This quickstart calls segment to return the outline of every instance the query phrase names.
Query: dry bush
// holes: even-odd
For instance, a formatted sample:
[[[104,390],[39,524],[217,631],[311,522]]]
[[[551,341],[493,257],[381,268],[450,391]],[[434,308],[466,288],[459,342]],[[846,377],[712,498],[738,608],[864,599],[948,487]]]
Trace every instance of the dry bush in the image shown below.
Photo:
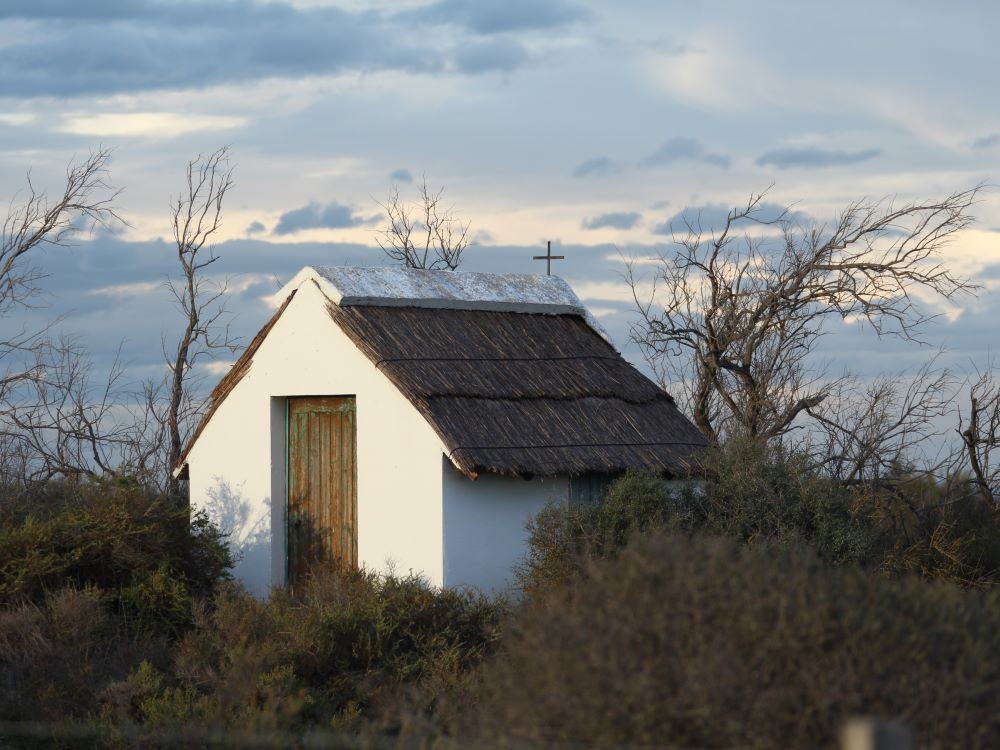
[[[0,609],[0,721],[74,722],[96,717],[101,705],[101,687],[126,676],[133,665],[144,659],[163,661],[167,644],[162,636],[130,633],[124,621],[108,608],[105,594],[94,587],[82,589],[67,588],[52,592],[40,603],[25,602]]]
[[[491,649],[504,606],[468,592],[434,590],[417,577],[382,576],[371,572],[318,572],[294,594],[276,590],[268,601],[258,601],[237,586],[224,586],[210,605],[197,609],[194,626],[177,644],[173,664],[166,670],[145,664],[105,692],[107,716],[115,723],[157,727],[198,726],[233,729],[304,731],[311,727],[348,731],[395,731],[399,724],[398,712],[424,713]]]
[[[748,548],[731,540],[655,533],[637,538],[618,558],[592,563],[586,584],[555,590],[527,603],[505,629],[499,656],[487,663],[472,694],[439,710],[439,718],[452,737],[480,746],[645,746],[691,748],[834,748],[838,728],[847,717],[861,713],[897,717],[915,726],[922,748],[995,747],[1000,737],[1000,606],[995,595],[913,578],[897,580],[872,575],[853,567],[830,568],[809,553]]]
[[[948,476],[942,482],[925,473],[900,470],[887,487],[871,496],[870,505],[888,542],[881,564],[882,569],[891,574],[916,573],[926,577],[950,581],[965,586],[991,588],[1000,582],[1000,516],[994,507],[983,503],[977,487],[961,475]]]

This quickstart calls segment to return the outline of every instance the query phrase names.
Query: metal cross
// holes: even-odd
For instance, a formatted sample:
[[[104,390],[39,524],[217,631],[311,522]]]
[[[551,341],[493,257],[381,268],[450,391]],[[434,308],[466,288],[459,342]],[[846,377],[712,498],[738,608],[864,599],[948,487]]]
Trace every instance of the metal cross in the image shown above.
[[[547,241],[547,254],[543,256],[533,256],[532,259],[539,260],[547,260],[547,268],[546,275],[551,275],[551,260],[565,259],[565,256],[561,255],[551,255],[551,241]]]

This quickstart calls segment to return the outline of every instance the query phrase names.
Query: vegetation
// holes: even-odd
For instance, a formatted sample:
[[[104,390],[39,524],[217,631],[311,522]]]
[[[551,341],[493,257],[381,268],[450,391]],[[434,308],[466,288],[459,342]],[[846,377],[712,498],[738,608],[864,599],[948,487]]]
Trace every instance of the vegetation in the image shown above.
[[[481,669],[472,698],[439,713],[450,733],[488,746],[493,741],[528,747],[553,747],[801,748],[834,747],[840,723],[854,714],[898,717],[915,727],[922,747],[989,747],[1000,737],[1000,658],[1000,604],[994,592],[966,591],[949,583],[871,575],[851,564],[833,568],[805,550],[749,548],[728,539],[659,531],[633,539],[617,557],[588,564],[586,584],[552,589],[526,603],[506,626],[500,654]]]
[[[506,605],[470,592],[433,590],[417,577],[382,576],[366,572],[317,571],[295,594],[277,591],[266,601],[257,600],[228,579],[232,561],[222,535],[201,515],[178,509],[170,497],[148,493],[132,482],[52,483],[3,497],[0,513],[0,722],[26,721],[82,727],[109,747],[133,737],[138,745],[192,726],[216,730],[251,731],[359,730],[362,723],[388,731],[400,723],[393,710],[405,706],[426,713],[491,649]]]
[[[9,490],[0,502],[0,602],[7,604],[28,603],[43,605],[51,593],[66,587],[93,591],[116,607],[123,607],[143,624],[175,631],[190,614],[191,600],[209,595],[217,582],[226,578],[233,560],[222,536],[202,512],[191,513],[163,495],[148,492],[132,481],[118,479],[77,483],[65,481]],[[169,613],[183,613],[176,622]]]
[[[187,741],[194,730],[295,745],[311,732],[345,733],[408,747],[453,740],[485,746],[503,743],[725,747],[829,747],[842,720],[857,713],[899,717],[914,725],[926,747],[982,747],[1000,735],[1000,597],[995,590],[1000,530],[971,489],[966,503],[940,503],[954,489],[900,470],[896,483],[879,489],[847,487],[811,470],[801,456],[734,443],[709,453],[696,481],[672,483],[632,473],[613,484],[603,504],[551,507],[531,524],[531,550],[519,575],[526,593],[519,603],[492,602],[472,592],[437,591],[416,578],[319,570],[300,588],[257,600],[228,579],[229,558],[222,536],[206,521],[127,481],[52,483],[4,496],[0,528],[0,722],[42,721],[54,737],[68,727],[101,748]]]

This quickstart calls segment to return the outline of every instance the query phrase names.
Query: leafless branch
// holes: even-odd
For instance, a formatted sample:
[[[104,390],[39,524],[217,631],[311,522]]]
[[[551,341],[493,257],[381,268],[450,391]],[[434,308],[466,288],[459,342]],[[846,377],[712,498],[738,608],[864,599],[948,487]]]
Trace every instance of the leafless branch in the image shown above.
[[[469,223],[463,223],[453,216],[451,208],[442,206],[443,187],[435,193],[428,188],[427,181],[422,180],[417,201],[410,206],[400,196],[398,189],[394,189],[386,201],[379,204],[386,213],[388,221],[386,227],[378,232],[376,241],[385,254],[393,260],[409,268],[433,270],[455,270],[461,262],[463,253],[468,245]]]
[[[994,454],[1000,446],[1000,384],[996,379],[994,370],[992,366],[977,372],[969,385],[967,418],[960,413],[958,430],[971,474],[971,480],[981,499],[991,508],[995,508],[1000,485],[1000,463]]]
[[[645,297],[633,272],[628,273],[640,318],[632,335],[650,360],[676,360],[675,372],[687,383],[692,418],[710,440],[717,442],[730,433],[767,441],[784,436],[842,386],[842,379],[828,377],[812,356],[828,319],[858,319],[877,333],[918,342],[921,327],[930,317],[913,300],[917,290],[947,299],[975,290],[970,282],[953,274],[940,261],[941,250],[954,235],[972,222],[970,212],[982,187],[978,186],[939,200],[896,205],[892,200],[852,202],[831,226],[799,227],[787,212],[772,218],[765,213],[764,193],[752,195],[745,205],[731,211],[719,232],[704,232],[698,220],[686,223],[684,235],[675,236],[675,251],[658,263],[654,295]],[[738,235],[739,228],[748,224],[769,227],[760,236]]]
[[[214,350],[236,351],[239,345],[230,335],[225,304],[226,284],[205,277],[205,269],[219,260],[210,243],[220,228],[223,200],[233,184],[233,175],[228,146],[206,155],[202,154],[187,164],[185,189],[171,205],[171,219],[177,255],[182,274],[181,279],[168,281],[168,288],[173,295],[184,322],[176,346],[166,357],[169,370],[165,421],[167,430],[167,465],[172,469],[180,458],[191,422],[199,407],[192,395],[190,377],[195,364]],[[170,489],[176,494],[178,487],[176,480],[171,480]]]
[[[0,232],[0,316],[8,316],[12,307],[24,303],[37,291],[36,284],[41,277],[40,271],[30,263],[31,252],[42,246],[67,246],[88,221],[105,226],[122,221],[112,206],[120,191],[111,187],[107,180],[111,150],[100,148],[79,163],[71,164],[67,169],[64,190],[58,198],[51,199],[45,191],[37,189],[28,174],[27,198],[19,205],[11,205]]]

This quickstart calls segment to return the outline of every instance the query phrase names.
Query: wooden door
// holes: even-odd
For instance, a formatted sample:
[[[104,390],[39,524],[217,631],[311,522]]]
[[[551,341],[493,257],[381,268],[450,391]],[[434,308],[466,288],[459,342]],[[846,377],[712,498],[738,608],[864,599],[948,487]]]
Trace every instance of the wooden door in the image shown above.
[[[310,567],[337,562],[352,567],[357,566],[357,522],[355,397],[297,397],[288,399],[287,422],[287,582],[292,586],[303,580]]]

